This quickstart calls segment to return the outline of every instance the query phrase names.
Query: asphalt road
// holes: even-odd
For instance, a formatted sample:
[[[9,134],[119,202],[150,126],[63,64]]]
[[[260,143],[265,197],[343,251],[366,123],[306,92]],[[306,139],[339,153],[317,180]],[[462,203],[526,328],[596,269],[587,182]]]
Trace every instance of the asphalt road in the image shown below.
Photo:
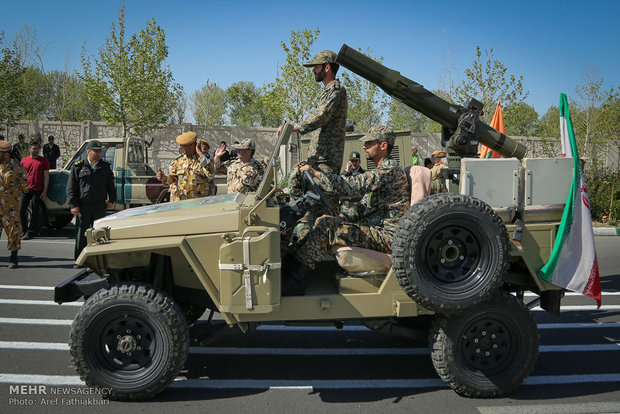
[[[74,410],[92,412],[199,412],[242,413],[334,412],[483,413],[620,413],[620,237],[596,237],[603,290],[603,307],[597,311],[593,299],[571,294],[564,299],[561,319],[534,308],[533,313],[539,325],[540,352],[535,369],[526,382],[507,398],[491,399],[472,399],[460,397],[443,384],[433,369],[425,343],[393,337],[370,331],[358,324],[346,325],[344,329],[287,327],[282,325],[265,326],[254,333],[223,336],[205,348],[192,347],[189,360],[179,380],[152,401],[137,403],[112,402],[87,394],[73,368],[67,346],[71,322],[78,308],[72,304],[57,305],[53,303],[53,286],[72,275],[73,228],[25,241],[20,256],[20,270],[7,270],[7,253],[0,258],[0,412],[39,412],[62,413]],[[6,240],[3,236],[0,251],[4,251]],[[35,388],[16,387],[27,383]]]

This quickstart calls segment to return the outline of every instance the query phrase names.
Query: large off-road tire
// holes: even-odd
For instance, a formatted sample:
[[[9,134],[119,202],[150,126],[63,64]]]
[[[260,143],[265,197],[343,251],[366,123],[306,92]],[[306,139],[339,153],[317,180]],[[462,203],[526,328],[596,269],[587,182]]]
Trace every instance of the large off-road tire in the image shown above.
[[[537,326],[527,307],[514,296],[502,291],[489,300],[471,309],[466,310],[456,316],[438,316],[430,331],[429,340],[433,365],[441,378],[459,394],[470,397],[496,397],[508,393],[522,383],[532,370],[536,361],[539,344]]]
[[[397,279],[404,291],[417,303],[435,312],[448,314],[471,307],[487,299],[497,292],[503,281],[508,268],[510,243],[507,231],[502,221],[487,204],[476,198],[457,194],[438,194],[429,197],[416,204],[401,218],[392,245],[392,266]]]
[[[165,293],[144,284],[120,284],[99,291],[89,298],[79,311],[73,324],[69,344],[73,362],[81,379],[85,381],[87,385],[110,391],[106,396],[115,400],[140,400],[152,397],[164,390],[178,374],[184,365],[189,351],[189,332],[184,313],[174,301]]]

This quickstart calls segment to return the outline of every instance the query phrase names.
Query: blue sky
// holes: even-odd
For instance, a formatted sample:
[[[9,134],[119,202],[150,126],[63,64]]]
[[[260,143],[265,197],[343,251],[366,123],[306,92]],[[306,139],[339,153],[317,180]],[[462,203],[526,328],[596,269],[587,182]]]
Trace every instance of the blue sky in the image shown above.
[[[279,42],[288,41],[291,30],[319,28],[321,32],[312,52],[328,49],[338,51],[343,42],[355,48],[370,48],[375,56],[381,56],[385,65],[422,84],[429,90],[438,88],[452,58],[456,78],[462,78],[463,71],[474,61],[476,44],[483,49],[494,49],[494,55],[508,67],[508,74],[524,75],[524,87],[531,93],[526,100],[542,115],[551,105],[558,105],[560,91],[577,100],[575,87],[584,84],[582,73],[585,67],[597,67],[606,89],[620,86],[620,0],[560,1],[453,1],[449,0],[437,1],[330,1],[188,1],[126,0],[127,33],[139,32],[152,17],[165,30],[169,49],[168,62],[175,78],[189,95],[208,80],[225,87],[239,80],[252,81],[259,86],[274,80],[278,66],[285,61]],[[54,0],[3,1],[1,29],[10,38],[25,25],[36,29],[39,41],[45,48],[44,61],[46,70],[63,69],[68,55],[70,70],[81,70],[80,55],[82,44],[86,41],[87,53],[93,55],[104,43],[112,22],[116,22],[119,2],[98,0],[80,1]]]

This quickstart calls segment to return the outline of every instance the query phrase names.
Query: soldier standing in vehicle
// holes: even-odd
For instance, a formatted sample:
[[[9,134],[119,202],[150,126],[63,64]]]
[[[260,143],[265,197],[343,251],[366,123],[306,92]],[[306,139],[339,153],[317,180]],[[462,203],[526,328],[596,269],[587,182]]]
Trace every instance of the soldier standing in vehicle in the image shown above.
[[[219,148],[215,154],[214,161],[218,173],[227,173],[227,193],[242,193],[246,194],[257,190],[264,174],[264,169],[262,164],[253,158],[255,151],[255,144],[252,139],[246,138],[241,141],[241,143],[233,145],[233,149],[237,150],[238,158],[232,159],[224,163],[220,163],[220,158],[223,153]]]
[[[109,163],[101,159],[101,142],[93,140],[86,145],[87,159],[75,162],[72,167],[68,178],[66,192],[71,212],[76,218],[76,239],[74,257],[76,260],[86,245],[85,231],[93,225],[94,221],[106,215],[106,209],[112,209],[116,200],[116,190],[114,184],[114,177]]]
[[[176,201],[195,198],[206,197],[215,193],[215,185],[213,181],[214,176],[213,165],[197,145],[197,133],[189,131],[177,136],[176,141],[183,150],[183,155],[179,157],[170,164],[169,174],[167,177],[160,168],[156,174],[156,178],[163,183],[168,185],[175,186],[175,192],[171,194],[170,201]]]
[[[444,192],[448,192],[447,191],[445,180],[441,172],[442,169],[447,168],[442,159],[447,156],[446,152],[437,150],[432,153],[433,162],[433,166],[431,169],[431,176],[432,180],[430,194],[435,194]]]
[[[390,127],[374,126],[361,139],[367,158],[372,159],[377,168],[357,176],[345,177],[335,174],[327,174],[314,169],[309,165],[305,165],[300,168],[302,172],[309,171],[322,187],[331,186],[342,195],[365,195],[357,205],[336,217],[324,215],[317,219],[305,242],[296,254],[296,258],[301,264],[287,270],[284,287],[289,288],[293,284],[292,292],[283,293],[302,294],[295,291],[295,284],[303,286],[306,273],[325,257],[332,246],[356,246],[389,253],[396,228],[401,217],[409,209],[409,197],[406,178],[403,170],[396,161],[389,157],[395,142],[395,135]]]
[[[7,234],[8,242],[8,250],[11,252],[8,265],[9,269],[14,269],[18,267],[18,260],[17,253],[21,246],[20,231],[21,233],[21,224],[19,212],[19,198],[27,189],[28,181],[25,168],[19,163],[11,158],[11,152],[12,146],[9,142],[2,140],[0,143],[0,236],[3,228]]]

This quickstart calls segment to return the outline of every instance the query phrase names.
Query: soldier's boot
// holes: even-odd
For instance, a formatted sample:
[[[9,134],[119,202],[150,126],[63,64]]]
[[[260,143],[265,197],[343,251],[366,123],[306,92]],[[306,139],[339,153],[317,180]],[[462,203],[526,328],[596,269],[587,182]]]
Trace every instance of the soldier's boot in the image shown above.
[[[11,254],[9,260],[8,268],[10,269],[14,269],[18,268],[18,262],[17,251],[11,251]]]
[[[291,253],[283,257],[282,262],[282,296],[301,296],[305,294],[306,283],[306,279],[310,269],[309,267],[299,262]]]

